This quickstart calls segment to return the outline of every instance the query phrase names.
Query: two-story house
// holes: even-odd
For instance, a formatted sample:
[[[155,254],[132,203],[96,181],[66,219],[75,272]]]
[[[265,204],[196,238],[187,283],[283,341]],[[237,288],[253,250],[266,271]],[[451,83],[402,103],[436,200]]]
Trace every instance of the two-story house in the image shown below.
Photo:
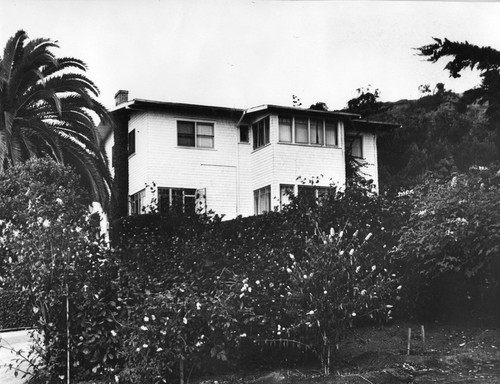
[[[139,214],[153,203],[161,212],[175,206],[186,210],[211,211],[229,218],[252,215],[275,209],[288,202],[289,192],[298,193],[305,187],[303,180],[318,179],[317,187],[326,187],[332,184],[343,185],[345,181],[345,148],[351,148],[354,155],[363,158],[369,166],[363,171],[376,181],[378,175],[376,138],[380,129],[386,129],[395,126],[390,124],[362,121],[358,115],[347,113],[304,109],[273,105],[263,105],[247,109],[241,109],[135,99],[128,101],[128,91],[119,91],[116,96],[116,106],[111,112],[116,122],[115,127],[103,130],[106,151],[112,165],[117,166],[117,145],[127,146],[126,160],[127,180],[122,189],[126,186],[128,198],[128,214]]]

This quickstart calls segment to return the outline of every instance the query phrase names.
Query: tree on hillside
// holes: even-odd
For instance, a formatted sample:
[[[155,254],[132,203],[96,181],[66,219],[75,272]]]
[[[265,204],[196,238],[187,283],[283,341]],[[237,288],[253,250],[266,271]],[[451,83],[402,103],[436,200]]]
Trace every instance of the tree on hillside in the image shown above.
[[[463,70],[467,68],[479,70],[482,80],[479,88],[469,91],[469,96],[474,98],[483,103],[489,103],[486,112],[491,126],[498,131],[500,127],[500,51],[494,49],[490,47],[481,47],[465,42],[453,42],[445,38],[444,40],[434,38],[435,43],[418,48],[419,55],[427,57],[429,61],[434,63],[443,58],[449,57],[453,59],[446,64],[445,69],[449,71],[451,77],[458,78]]]
[[[100,145],[100,138],[96,128],[94,118],[107,119],[106,109],[96,99],[99,91],[95,84],[85,76],[86,66],[81,60],[69,57],[58,58],[51,52],[51,48],[58,48],[57,42],[45,38],[29,39],[26,33],[20,29],[7,43],[0,61],[0,172],[30,158],[48,156],[61,163],[70,164],[81,174],[93,196],[94,200],[98,201],[106,208],[110,193],[111,177],[108,170],[107,159]]]

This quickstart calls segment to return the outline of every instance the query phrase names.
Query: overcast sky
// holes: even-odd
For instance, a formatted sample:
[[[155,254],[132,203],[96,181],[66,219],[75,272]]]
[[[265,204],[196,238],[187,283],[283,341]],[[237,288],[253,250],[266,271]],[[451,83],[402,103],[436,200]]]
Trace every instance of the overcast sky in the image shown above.
[[[304,106],[320,101],[326,102],[330,109],[342,109],[356,94],[356,88],[370,86],[381,90],[381,100],[388,101],[419,97],[419,84],[445,83],[446,88],[461,92],[479,84],[478,73],[468,72],[461,80],[451,79],[443,69],[445,62],[432,64],[417,56],[414,48],[431,43],[434,37],[491,46],[500,50],[500,2],[372,1],[229,1],[104,0],[0,0],[0,43],[3,47],[8,38],[21,28],[31,37],[47,37],[58,41],[61,47],[55,52],[59,56],[72,56],[84,60],[89,66],[88,75],[101,89],[100,101],[110,108],[114,105],[113,98],[117,89],[127,89],[134,98],[246,108],[267,103],[292,106],[292,95],[298,95]]]

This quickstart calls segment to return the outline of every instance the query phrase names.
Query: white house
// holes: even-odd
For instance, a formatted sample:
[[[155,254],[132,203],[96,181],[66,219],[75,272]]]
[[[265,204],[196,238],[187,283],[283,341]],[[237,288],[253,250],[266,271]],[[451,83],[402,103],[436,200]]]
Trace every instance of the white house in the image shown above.
[[[389,124],[362,121],[356,114],[296,108],[273,105],[263,105],[245,110],[230,108],[135,99],[128,101],[128,91],[119,91],[116,96],[116,106],[111,112],[118,122],[114,129],[104,129],[105,148],[111,164],[115,164],[113,149],[117,129],[126,130],[128,145],[128,180],[129,214],[139,214],[152,204],[156,204],[161,212],[176,204],[186,210],[210,210],[227,218],[257,214],[279,207],[288,201],[288,190],[298,194],[304,186],[301,180],[318,179],[317,187],[326,187],[332,184],[343,185],[345,181],[345,150],[350,146],[354,155],[365,159],[369,166],[363,171],[376,181],[378,176],[376,139],[378,130],[390,127]]]

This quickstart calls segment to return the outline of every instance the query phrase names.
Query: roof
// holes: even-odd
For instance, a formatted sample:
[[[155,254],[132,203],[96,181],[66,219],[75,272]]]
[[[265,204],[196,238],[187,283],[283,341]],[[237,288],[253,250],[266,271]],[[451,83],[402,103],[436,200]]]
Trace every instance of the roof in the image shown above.
[[[312,116],[326,118],[331,118],[343,120],[359,119],[360,115],[351,113],[334,111],[329,111],[283,106],[268,104],[263,105],[250,108],[244,111],[244,114],[240,120],[240,123],[247,120],[250,120],[255,117],[261,115],[274,112],[284,114],[292,114],[295,116]]]
[[[369,129],[384,130],[391,129],[401,126],[398,124],[365,120],[361,119],[359,114],[337,111],[328,111],[266,104],[246,109],[231,108],[225,107],[182,103],[158,101],[142,99],[133,99],[133,100],[123,103],[115,107],[110,110],[111,115],[118,116],[125,116],[135,111],[163,111],[194,114],[201,114],[210,117],[227,116],[238,120],[237,125],[250,123],[260,116],[272,113],[278,113],[286,115],[317,117],[326,119],[330,118],[339,120],[352,122],[354,127],[360,129]],[[107,138],[111,133],[111,127],[102,125],[99,128],[103,139]]]

